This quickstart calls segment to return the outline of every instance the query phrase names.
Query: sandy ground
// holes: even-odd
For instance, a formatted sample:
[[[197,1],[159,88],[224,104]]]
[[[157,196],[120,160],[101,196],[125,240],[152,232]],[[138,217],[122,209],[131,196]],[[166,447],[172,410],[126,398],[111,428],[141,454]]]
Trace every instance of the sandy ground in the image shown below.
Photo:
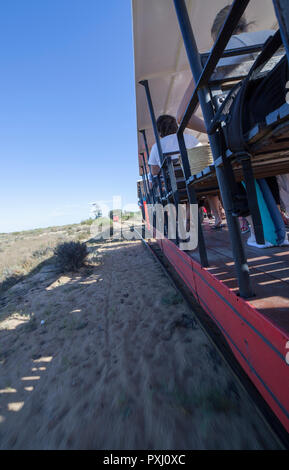
[[[253,449],[276,448],[276,444],[256,411],[220,359],[203,333],[192,319],[192,314],[176,294],[161,270],[139,241],[90,244],[89,266],[76,275],[59,276],[50,265],[45,266],[37,273],[14,286],[2,300],[0,319],[0,449]]]

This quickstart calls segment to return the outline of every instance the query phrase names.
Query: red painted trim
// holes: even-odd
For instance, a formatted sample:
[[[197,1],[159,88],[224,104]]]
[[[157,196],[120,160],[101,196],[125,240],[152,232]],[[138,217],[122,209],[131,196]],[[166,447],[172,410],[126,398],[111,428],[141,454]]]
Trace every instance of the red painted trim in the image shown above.
[[[236,358],[285,428],[289,433],[289,366],[285,363],[286,349],[286,344],[289,339],[289,334],[283,331],[247,301],[239,297],[231,290],[187,254],[179,249],[174,243],[167,239],[163,239],[160,244],[164,254],[175,268],[202,307],[218,326],[223,333]]]

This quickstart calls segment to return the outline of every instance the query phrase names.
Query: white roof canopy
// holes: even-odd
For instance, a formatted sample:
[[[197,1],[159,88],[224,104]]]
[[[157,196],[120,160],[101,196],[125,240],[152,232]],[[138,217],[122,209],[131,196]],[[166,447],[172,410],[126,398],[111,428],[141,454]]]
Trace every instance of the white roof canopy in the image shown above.
[[[182,39],[174,7],[173,0],[132,0],[133,18],[135,73],[137,118],[138,129],[146,129],[149,147],[154,143],[154,136],[146,99],[144,87],[138,84],[140,80],[148,79],[156,117],[163,113],[175,115],[183,95],[192,77]],[[230,3],[228,0],[186,0],[187,6],[193,29],[200,52],[207,52],[212,46],[212,42],[210,30],[215,17],[219,10]],[[272,0],[251,0],[246,12],[246,17],[249,22],[254,22],[250,30],[274,29],[277,23]],[[143,139],[139,133],[138,140],[140,152],[144,150]]]

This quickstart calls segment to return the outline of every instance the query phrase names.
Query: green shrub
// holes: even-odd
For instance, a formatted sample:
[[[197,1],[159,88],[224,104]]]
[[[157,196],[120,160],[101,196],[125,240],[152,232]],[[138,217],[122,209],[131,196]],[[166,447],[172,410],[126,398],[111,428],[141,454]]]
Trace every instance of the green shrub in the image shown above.
[[[88,254],[87,247],[85,243],[70,241],[72,242],[65,242],[60,244],[55,248],[54,253],[56,257],[56,263],[58,267],[61,272],[76,271],[82,267],[86,258]]]

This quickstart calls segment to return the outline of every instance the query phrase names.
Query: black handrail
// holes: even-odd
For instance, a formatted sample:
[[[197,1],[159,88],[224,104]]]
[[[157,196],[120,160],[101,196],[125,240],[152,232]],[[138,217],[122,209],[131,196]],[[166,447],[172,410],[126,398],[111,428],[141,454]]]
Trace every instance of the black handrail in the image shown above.
[[[208,59],[202,72],[201,71],[201,64],[196,64],[196,58],[192,49],[185,44],[186,49],[191,68],[199,78],[191,98],[179,127],[178,134],[182,134],[187,126],[190,118],[195,110],[199,100],[198,93],[200,89],[208,85],[209,80],[222,56],[227,45],[248,5],[251,0],[235,0],[232,6],[225,22],[210,53]],[[188,29],[186,18],[179,16],[179,20],[182,31],[186,31],[188,41],[195,43],[195,39]],[[177,12],[180,1],[175,1],[175,5]]]
[[[250,0],[235,0],[208,58],[204,68],[202,67],[201,60],[189,17],[185,0],[174,0],[175,8],[186,51],[189,63],[196,85],[194,92],[186,110],[177,134],[186,181],[188,194],[190,193],[191,187],[188,183],[191,176],[191,172],[183,133],[198,102],[200,102],[206,127],[208,129],[214,117],[214,112],[208,87],[209,80],[217,65],[230,39],[237,27],[242,16],[243,15]],[[253,295],[250,281],[249,270],[238,221],[234,214],[231,191],[228,185],[226,172],[224,167],[216,167],[216,173],[223,202],[226,213],[237,277],[240,290],[240,295],[247,298]],[[208,135],[212,150],[214,161],[222,154],[222,147],[219,134]]]

